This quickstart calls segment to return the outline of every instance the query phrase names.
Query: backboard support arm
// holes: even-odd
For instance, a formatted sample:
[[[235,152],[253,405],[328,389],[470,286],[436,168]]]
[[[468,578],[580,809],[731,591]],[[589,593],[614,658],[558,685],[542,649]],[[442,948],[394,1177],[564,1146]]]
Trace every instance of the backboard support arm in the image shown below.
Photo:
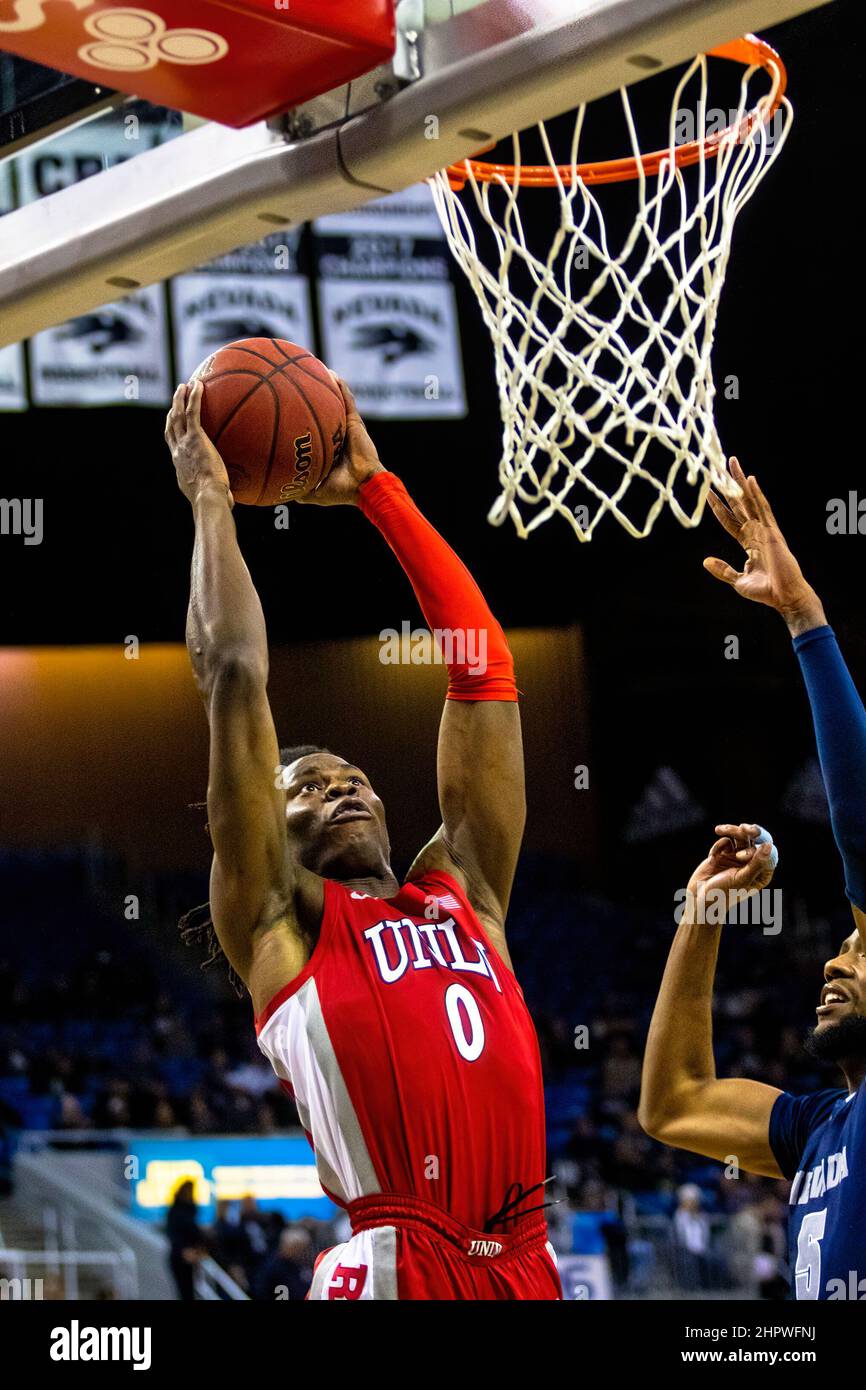
[[[238,131],[207,125],[0,218],[0,346],[122,297],[132,289],[180,274],[283,227],[361,205],[373,198],[406,187],[475,152],[482,145],[677,64],[714,45],[794,17],[830,0],[583,0],[534,0],[531,14],[521,0],[488,0],[442,23],[428,25],[410,41],[409,54],[422,76],[407,82],[406,71],[363,78],[356,94],[323,96],[320,123],[309,103],[309,136],[288,139],[283,131],[264,123]],[[357,115],[358,94],[370,104]]]

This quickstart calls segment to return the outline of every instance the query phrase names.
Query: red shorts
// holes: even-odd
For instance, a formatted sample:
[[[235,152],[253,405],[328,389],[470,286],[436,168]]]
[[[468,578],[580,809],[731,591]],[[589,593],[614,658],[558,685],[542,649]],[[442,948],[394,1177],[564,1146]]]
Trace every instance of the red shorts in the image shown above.
[[[513,1234],[490,1234],[465,1227],[435,1205],[413,1197],[388,1194],[361,1198],[348,1206],[353,1233],[349,1241],[325,1251],[317,1260],[309,1300],[561,1300],[562,1290],[544,1219],[537,1213],[518,1220]]]

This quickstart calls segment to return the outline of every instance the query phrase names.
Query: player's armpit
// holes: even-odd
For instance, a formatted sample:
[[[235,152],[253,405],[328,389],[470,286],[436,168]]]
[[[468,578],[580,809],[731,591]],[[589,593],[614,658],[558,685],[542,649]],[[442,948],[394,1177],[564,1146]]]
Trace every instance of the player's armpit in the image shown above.
[[[672,1147],[703,1155],[726,1164],[736,1163],[740,1170],[773,1178],[784,1177],[770,1146],[770,1117],[780,1091],[773,1087],[747,1079],[715,1079],[682,1088],[675,1100],[669,1097],[665,1114],[649,1115],[642,1109],[639,1116],[643,1128],[652,1137]]]
[[[448,841],[446,829],[443,824],[434,836],[418,854],[407,875],[407,881],[419,880],[426,874],[439,870],[447,873],[457,881],[469,900],[491,943],[504,964],[513,972],[513,967],[506,943],[503,914],[499,903],[492,890],[483,880],[478,870],[471,874]]]
[[[217,933],[226,955],[239,976],[247,984],[255,1015],[260,1014],[279,991],[294,980],[307,964],[315,944],[315,930],[301,929],[299,923],[306,921],[321,923],[324,891],[323,880],[301,868],[293,900],[277,892],[263,903],[257,924],[242,934],[235,934],[225,927],[234,917],[236,885],[224,877],[219,859],[214,857],[211,875],[210,902]]]

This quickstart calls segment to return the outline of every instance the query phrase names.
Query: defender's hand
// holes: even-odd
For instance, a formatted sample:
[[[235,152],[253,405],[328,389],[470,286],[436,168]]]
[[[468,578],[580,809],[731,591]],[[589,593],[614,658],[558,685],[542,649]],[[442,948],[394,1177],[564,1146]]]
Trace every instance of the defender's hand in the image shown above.
[[[756,823],[728,824],[716,825],[715,832],[720,838],[713,844],[706,859],[698,866],[689,882],[688,889],[690,900],[700,903],[709,892],[727,894],[731,905],[767,887],[772,880],[775,870],[772,840],[755,847],[754,841],[762,831]]]
[[[205,433],[200,419],[203,382],[197,379],[192,385],[182,384],[177,387],[166,422],[165,439],[170,449],[177,476],[178,487],[192,504],[204,488],[211,486],[224,488],[231,507],[233,503],[228,474],[219,452]]]
[[[743,597],[776,609],[785,620],[793,636],[824,624],[826,620],[820,600],[805,579],[755,478],[746,477],[737,459],[730,459],[730,472],[741,489],[741,497],[730,501],[729,506],[711,491],[708,498],[710,507],[723,528],[742,546],[747,556],[743,572],[738,572],[719,558],[707,558],[703,567],[716,578],[730,585]]]
[[[358,411],[352,394],[346,383],[332,372],[332,377],[341,390],[345,402],[347,421],[346,438],[342,455],[329,474],[310,494],[296,500],[304,504],[329,505],[358,505],[358,492],[362,484],[370,477],[384,469],[375,446]]]

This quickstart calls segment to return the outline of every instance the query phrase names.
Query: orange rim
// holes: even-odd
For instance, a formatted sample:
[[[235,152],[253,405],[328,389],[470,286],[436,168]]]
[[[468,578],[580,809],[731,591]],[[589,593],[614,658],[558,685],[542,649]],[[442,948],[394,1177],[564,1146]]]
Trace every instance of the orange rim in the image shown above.
[[[638,158],[633,157],[572,166],[529,165],[520,167],[468,159],[447,168],[450,186],[456,192],[462,191],[472,173],[477,182],[488,183],[503,181],[525,187],[556,187],[559,183],[570,184],[575,173],[587,186],[637,180],[642,166],[645,176],[655,176],[670,158],[670,149],[666,148]],[[752,34],[710,50],[710,55],[740,63],[747,67],[761,67],[773,76],[779,72],[779,85],[773,105],[763,117],[764,123],[769,123],[781,107],[788,85],[787,70],[781,57],[769,44]],[[739,127],[731,126],[705,139],[688,142],[677,149],[674,156],[675,167],[684,168],[699,162],[703,158],[715,158],[723,144],[735,133],[743,140],[762,119],[758,111],[753,111],[744,117]]]

